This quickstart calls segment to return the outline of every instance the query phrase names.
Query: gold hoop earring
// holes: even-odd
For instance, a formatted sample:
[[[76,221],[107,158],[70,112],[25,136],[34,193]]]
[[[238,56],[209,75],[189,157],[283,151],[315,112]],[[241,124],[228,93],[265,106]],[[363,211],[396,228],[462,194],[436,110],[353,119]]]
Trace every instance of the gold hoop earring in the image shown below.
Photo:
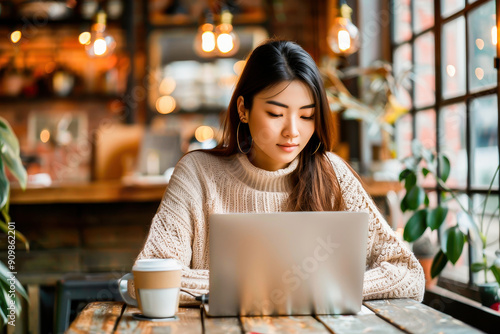
[[[321,143],[320,141],[316,149],[311,155],[315,155],[316,153],[319,149],[321,145]]]
[[[237,127],[237,134],[236,136],[237,144],[239,151],[243,154],[248,154],[250,152],[253,141],[253,138],[250,144],[250,149],[249,147],[248,151],[244,152],[241,148],[239,141],[239,130],[241,123],[240,121]]]

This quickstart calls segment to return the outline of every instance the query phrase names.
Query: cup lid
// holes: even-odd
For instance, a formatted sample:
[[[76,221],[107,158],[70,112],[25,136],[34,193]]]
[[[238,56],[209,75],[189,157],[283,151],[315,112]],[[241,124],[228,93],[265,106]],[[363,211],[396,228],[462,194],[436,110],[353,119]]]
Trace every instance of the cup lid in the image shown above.
[[[140,259],[142,260],[137,260],[135,264],[132,269],[134,271],[149,271],[170,270],[181,270],[182,268],[178,261],[175,259]]]

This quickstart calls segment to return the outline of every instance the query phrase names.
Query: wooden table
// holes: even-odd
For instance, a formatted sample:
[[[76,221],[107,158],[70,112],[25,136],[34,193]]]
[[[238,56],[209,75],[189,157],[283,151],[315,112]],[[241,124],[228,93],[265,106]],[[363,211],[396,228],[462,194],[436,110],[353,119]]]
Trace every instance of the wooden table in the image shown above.
[[[80,333],[163,333],[177,334],[204,333],[208,334],[215,333],[227,334],[236,333],[246,333],[250,334],[265,333],[379,333],[387,334],[394,333],[451,333],[456,334],[481,332],[445,314],[410,299],[394,299],[392,300],[382,300],[366,301],[360,313],[356,315],[336,316],[244,317],[212,318],[206,317],[200,308],[180,308],[176,320],[164,322],[140,321],[134,319],[132,315],[140,311],[136,308],[130,307],[120,302],[96,302],[88,304],[85,309],[81,312],[66,332],[71,334]]]

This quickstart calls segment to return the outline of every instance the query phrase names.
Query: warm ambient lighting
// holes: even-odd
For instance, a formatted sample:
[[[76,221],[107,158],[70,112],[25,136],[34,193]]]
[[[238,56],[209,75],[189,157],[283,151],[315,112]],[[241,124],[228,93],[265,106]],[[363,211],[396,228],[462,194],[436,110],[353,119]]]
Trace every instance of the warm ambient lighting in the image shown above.
[[[213,56],[215,54],[216,42],[216,37],[214,31],[214,26],[211,22],[207,22],[200,27],[194,41],[194,48],[197,54],[203,57]],[[207,21],[212,19],[211,18],[207,18]]]
[[[243,60],[239,60],[241,61],[237,61],[233,66],[233,69],[237,76],[238,74],[238,76],[242,74],[246,62]]]
[[[497,45],[497,27],[495,26],[493,26],[491,30],[492,43],[493,45]]]
[[[40,133],[40,139],[43,143],[47,143],[50,139],[50,134],[49,130],[45,129],[43,129]]]
[[[456,73],[456,70],[454,66],[452,65],[448,65],[446,68],[447,73],[450,77],[454,77]]]
[[[82,45],[89,45],[91,40],[91,36],[90,32],[82,32],[79,36],[79,43]]]
[[[106,13],[101,9],[97,14],[96,19],[96,23],[92,25],[91,33],[90,42],[85,43],[85,47],[88,54],[93,57],[103,57],[111,55],[116,47],[116,43],[113,37],[106,32]]]
[[[478,49],[481,50],[484,48],[484,41],[482,39],[478,38],[479,39],[476,39],[475,43]]]
[[[214,131],[211,127],[207,126],[199,126],[195,131],[195,137],[198,142],[203,142],[214,138]]]
[[[170,77],[166,77],[162,79],[162,80],[159,87],[159,93],[162,95],[171,95],[174,90],[175,90],[176,86],[176,82],[174,78]]]
[[[221,16],[221,23],[214,29],[212,16],[209,12],[206,16],[206,22],[202,25],[200,27],[194,41],[194,49],[199,56],[204,57],[209,57],[220,56],[227,57],[235,54],[239,48],[239,39],[233,30],[232,21],[232,15],[229,10],[223,10]]]
[[[20,40],[22,36],[22,35],[21,31],[17,30],[13,32],[12,32],[10,36],[11,41],[14,43],[18,43]]]
[[[341,56],[347,56],[356,52],[359,48],[359,32],[356,26],[351,22],[351,15],[352,9],[343,1],[341,1],[340,16],[336,17],[332,26],[328,34],[328,44],[334,53]]]
[[[484,76],[484,71],[483,69],[478,67],[478,68],[475,69],[475,73],[476,77],[480,80],[482,80]]]
[[[223,10],[221,14],[221,24],[218,25],[215,30],[215,33],[217,37],[217,48],[223,56],[230,56],[234,54],[238,51],[239,47],[239,38],[235,33],[233,29],[232,22],[232,15],[229,10]]]
[[[156,107],[157,111],[161,114],[168,114],[174,111],[176,107],[176,103],[175,99],[171,96],[161,96],[156,102]]]

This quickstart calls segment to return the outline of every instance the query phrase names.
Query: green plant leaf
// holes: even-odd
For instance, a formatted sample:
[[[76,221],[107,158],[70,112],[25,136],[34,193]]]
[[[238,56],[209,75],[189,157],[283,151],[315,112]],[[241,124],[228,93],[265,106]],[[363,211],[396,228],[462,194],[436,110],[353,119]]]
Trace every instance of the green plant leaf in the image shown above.
[[[400,204],[400,208],[403,213],[407,211],[409,208],[408,209],[407,199],[406,201],[407,196],[405,195],[401,201]]]
[[[10,184],[9,181],[6,176],[4,170],[4,165],[2,160],[0,157],[0,208],[3,208],[6,204],[9,197],[10,188]],[[0,145],[0,151],[1,149],[1,143]]]
[[[431,150],[430,150],[426,148],[422,147],[422,156],[425,161],[431,166],[435,159],[435,157]]]
[[[412,173],[413,173],[413,171],[409,169],[406,169],[402,171],[399,176],[399,181],[401,182],[406,179],[409,174]]]
[[[6,167],[10,170],[13,175],[18,181],[22,189],[26,189],[27,179],[27,173],[22,163],[20,156],[13,151],[13,149],[4,143],[1,143],[0,155]]]
[[[490,270],[494,275],[499,285],[500,283],[500,269],[494,265],[493,265],[489,268]]]
[[[450,262],[454,265],[458,260],[462,252],[465,241],[465,236],[460,229],[458,225],[455,225],[447,230],[444,234],[447,234],[446,249],[446,254]]]
[[[412,242],[418,239],[425,231],[427,227],[426,220],[427,213],[425,209],[415,212],[405,225],[403,236],[405,241]]]
[[[1,263],[0,261],[0,281],[5,283],[6,284],[10,285],[10,283],[6,280],[12,276],[12,274],[2,261]],[[15,281],[16,292],[20,294],[29,304],[29,298],[24,288],[16,278]]]
[[[435,230],[441,226],[445,219],[448,212],[448,208],[447,208],[440,206],[436,208],[428,211],[427,218],[427,225],[431,230]]]
[[[431,277],[433,278],[438,276],[444,268],[446,265],[448,261],[448,259],[445,253],[441,250],[436,254],[436,255],[433,260],[431,267]]]
[[[478,272],[486,269],[486,267],[484,263],[482,262],[476,262],[471,265],[471,270],[474,272]]]
[[[405,180],[405,188],[407,192],[411,190],[416,184],[417,180],[417,178],[414,172],[412,172],[408,174]]]
[[[424,176],[425,177],[431,172],[426,168],[424,166],[422,169],[422,173]]]
[[[446,182],[449,176],[451,167],[449,159],[444,155],[440,155],[440,177],[443,182]]]
[[[425,194],[424,201],[424,205],[425,207],[429,207],[430,201],[428,196],[426,192]]]
[[[8,304],[8,299],[6,299],[6,292],[3,287],[1,283],[0,285],[0,289],[3,291],[0,291],[0,314],[1,324],[3,328],[7,323],[8,320],[6,315],[9,314],[7,306],[8,308],[7,302]]]
[[[480,243],[482,244],[483,242],[479,228],[469,213],[461,211],[457,213],[457,222],[461,229],[470,236],[471,243],[474,245],[478,245]]]
[[[30,249],[29,242],[25,236],[20,232],[16,230],[15,231],[15,238],[24,244],[26,251],[29,251]],[[0,221],[0,230],[7,234],[8,234],[9,228],[8,230],[8,225],[4,221]],[[4,210],[3,208],[2,211]]]
[[[411,210],[415,210],[424,202],[425,196],[425,192],[422,187],[415,186],[407,193],[406,197],[406,201],[409,209]]]
[[[6,313],[7,318],[11,310],[8,309],[9,303],[11,300],[9,293],[10,288],[9,285],[2,281],[0,281],[0,290],[2,290],[3,298],[6,305],[5,309]],[[22,306],[17,294],[13,298],[15,310],[16,315],[19,316],[22,310]]]
[[[0,116],[0,141],[8,146],[13,150],[16,155],[20,155],[20,147],[19,142],[13,130],[5,118],[4,118]]]

